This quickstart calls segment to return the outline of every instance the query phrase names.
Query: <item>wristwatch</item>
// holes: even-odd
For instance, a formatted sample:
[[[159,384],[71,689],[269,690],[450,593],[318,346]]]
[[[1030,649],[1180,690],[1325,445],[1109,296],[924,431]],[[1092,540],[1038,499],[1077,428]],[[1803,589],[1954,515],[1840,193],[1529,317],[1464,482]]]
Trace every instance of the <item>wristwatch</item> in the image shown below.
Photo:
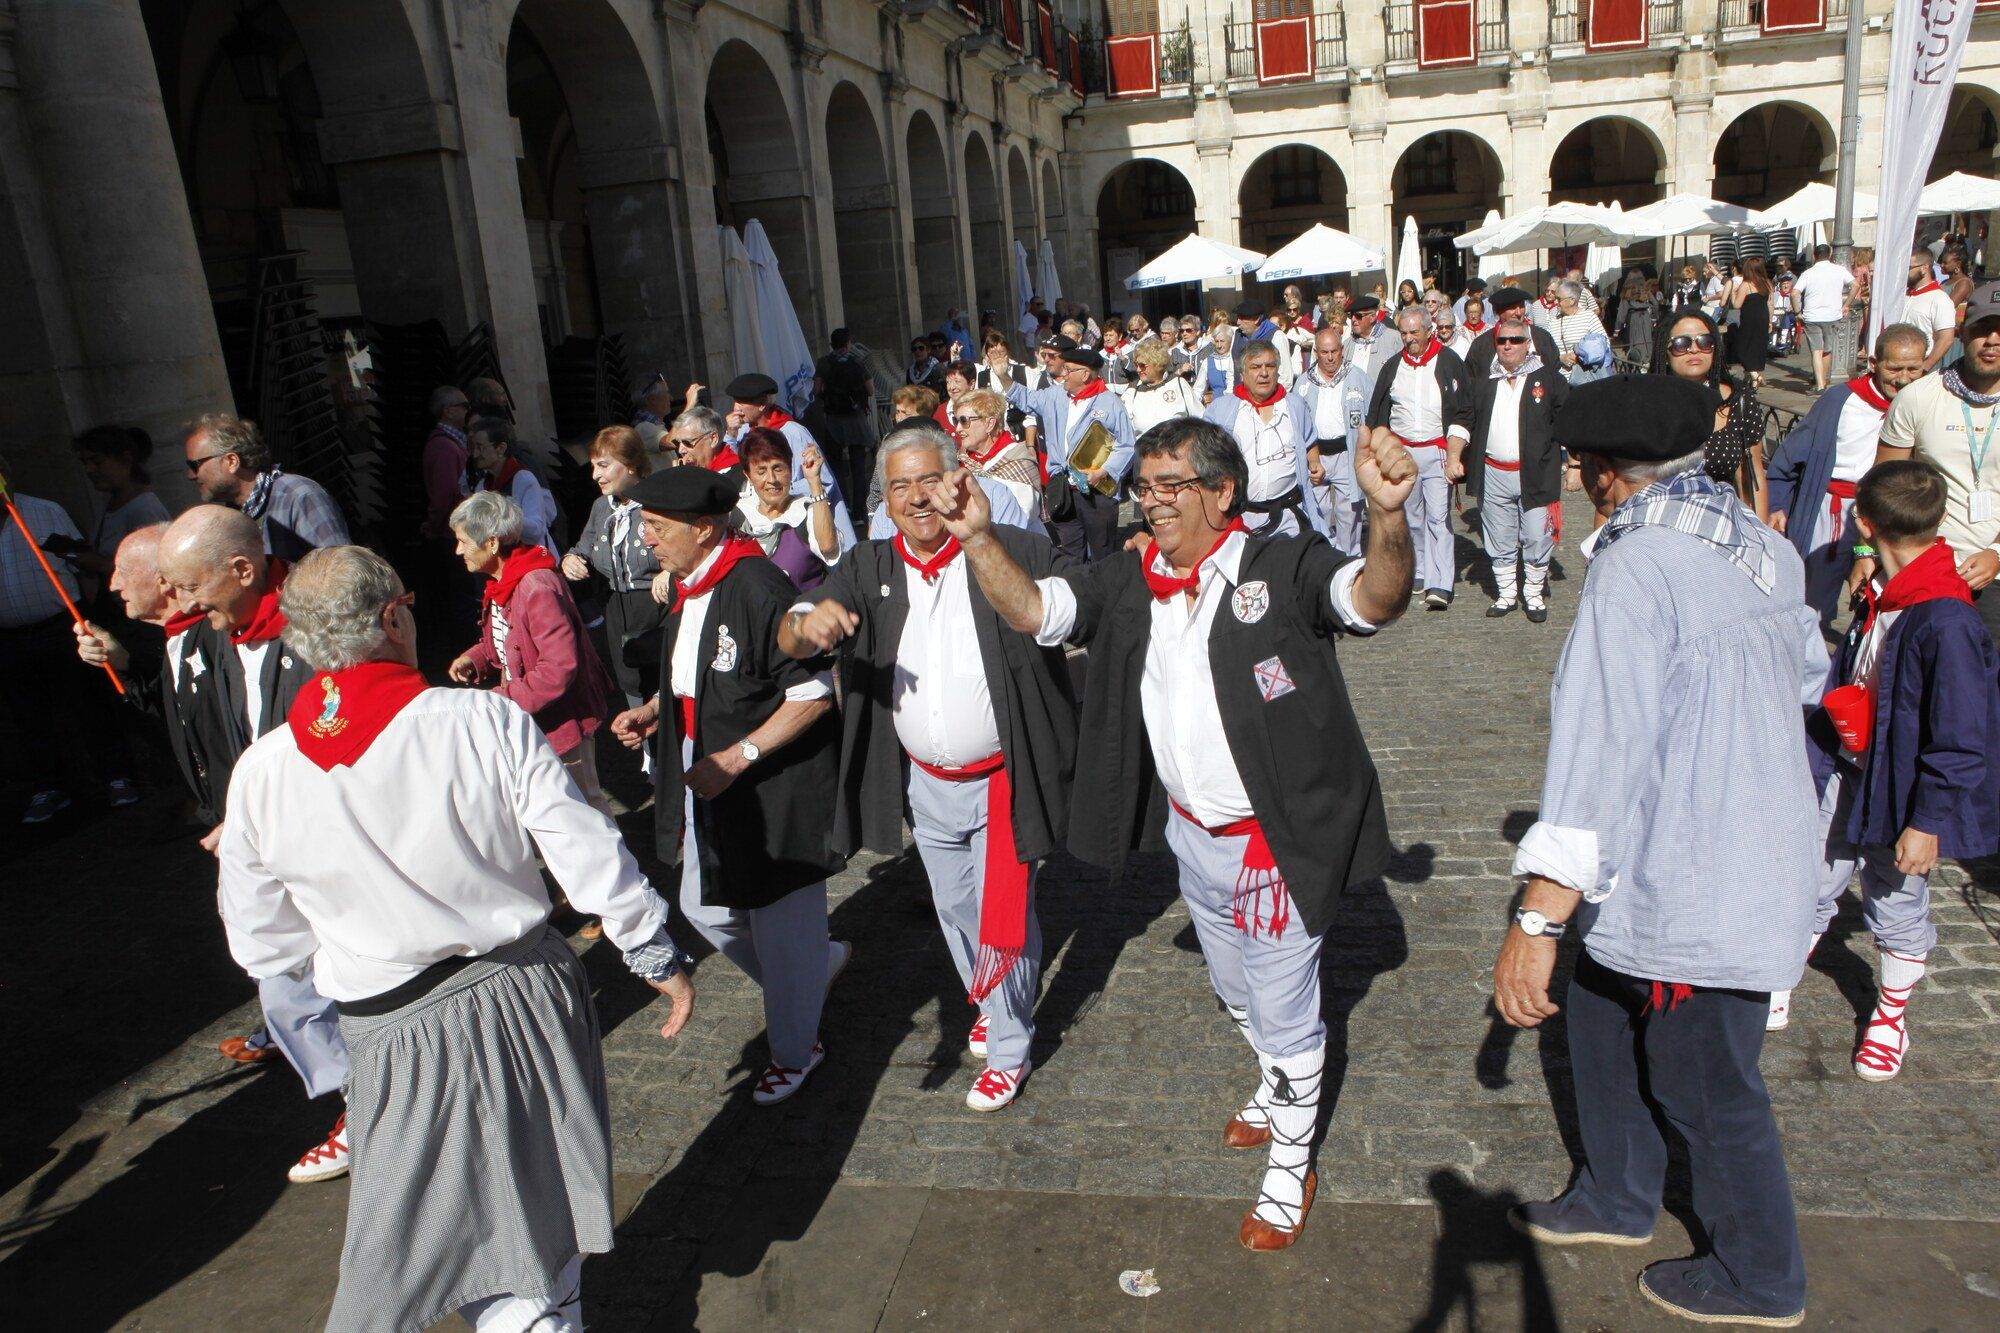
[[[740,751],[747,764],[754,764],[761,758],[760,748],[750,740],[746,739],[740,742]]]
[[[1531,909],[1521,908],[1514,911],[1513,920],[1525,935],[1532,937],[1560,938],[1566,931],[1566,923],[1551,922],[1544,914]]]

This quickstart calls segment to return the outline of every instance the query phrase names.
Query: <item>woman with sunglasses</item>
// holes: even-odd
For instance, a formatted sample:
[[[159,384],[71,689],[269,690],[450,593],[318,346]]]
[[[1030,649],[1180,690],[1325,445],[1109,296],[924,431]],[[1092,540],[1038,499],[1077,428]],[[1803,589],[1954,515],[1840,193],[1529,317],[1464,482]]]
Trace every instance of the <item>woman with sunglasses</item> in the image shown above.
[[[1668,373],[1706,385],[1720,395],[1724,404],[1716,414],[1714,430],[1705,445],[1705,471],[1713,480],[1734,487],[1745,502],[1754,506],[1761,520],[1768,517],[1765,477],[1763,414],[1753,386],[1736,384],[1723,367],[1720,329],[1705,312],[1691,311],[1676,315],[1657,347],[1652,373]]]
[[[1043,493],[1043,464],[1035,451],[1010,433],[1006,426],[1007,400],[992,389],[973,389],[954,405],[954,422],[960,447],[960,466],[978,476],[987,477],[1007,487],[1026,513],[1037,513]],[[1165,367],[1165,350],[1156,340],[1142,344],[1139,354],[1142,375],[1150,364]],[[1171,380],[1172,392],[1186,399],[1191,393],[1180,380]]]

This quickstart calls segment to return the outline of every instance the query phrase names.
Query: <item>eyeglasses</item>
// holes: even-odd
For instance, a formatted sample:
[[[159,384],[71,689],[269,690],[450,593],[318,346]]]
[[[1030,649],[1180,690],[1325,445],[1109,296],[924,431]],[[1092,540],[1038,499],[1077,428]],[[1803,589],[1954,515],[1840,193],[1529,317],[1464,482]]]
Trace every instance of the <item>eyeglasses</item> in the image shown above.
[[[1521,335],[1500,336],[1496,335],[1495,342],[1499,345],[1518,345],[1530,342],[1529,337]]]
[[[1716,339],[1714,335],[1705,333],[1698,335],[1680,335],[1672,337],[1668,343],[1669,352],[1674,355],[1687,355],[1694,351],[1711,352],[1716,348]]]
[[[197,474],[201,465],[206,462],[226,456],[233,451],[223,451],[188,460],[186,466],[188,475],[193,476]]]
[[[1134,498],[1143,502],[1156,497],[1171,504],[1182,492],[1201,484],[1198,478],[1164,479],[1155,481],[1139,480],[1131,484],[1130,491]]]

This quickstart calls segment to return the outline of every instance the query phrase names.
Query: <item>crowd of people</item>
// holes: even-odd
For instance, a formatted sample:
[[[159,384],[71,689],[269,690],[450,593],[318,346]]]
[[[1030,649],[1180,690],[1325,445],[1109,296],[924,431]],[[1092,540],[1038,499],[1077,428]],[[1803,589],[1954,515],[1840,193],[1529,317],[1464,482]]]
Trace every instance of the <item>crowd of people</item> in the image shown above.
[[[1380,633],[1410,605],[1452,606],[1463,526],[1491,563],[1491,616],[1547,621],[1566,490],[1595,510],[1575,620],[1558,666],[1542,807],[1514,862],[1522,892],[1494,971],[1498,1012],[1522,1027],[1549,1019],[1557,936],[1582,936],[1567,1016],[1583,1162],[1561,1197],[1515,1210],[1514,1225],[1548,1244],[1644,1242],[1660,1207],[1669,1118],[1688,1139],[1704,1250],[1640,1275],[1652,1300],[1690,1318],[1788,1325],[1802,1317],[1806,1285],[1782,1151],[1756,1060],[1857,868],[1882,984],[1852,1062],[1861,1079],[1894,1078],[1909,1055],[1908,1007],[1933,941],[1926,878],[1937,860],[2000,850],[2000,465],[1985,458],[2000,407],[2000,282],[1942,294],[1956,309],[1940,332],[1928,250],[1914,252],[1911,314],[1766,457],[1752,328],[1795,317],[1822,377],[1865,285],[1821,256],[1776,305],[1755,260],[1734,288],[1634,275],[1608,294],[1558,272],[1536,293],[1514,284],[1243,302],[1213,318],[1105,319],[1068,305],[973,335],[961,310],[916,341],[881,437],[864,353],[837,330],[802,420],[754,370],[714,394],[652,382],[586,446],[597,497],[575,529],[514,432],[500,385],[440,386],[422,453],[422,554],[403,571],[359,544],[323,488],[276,465],[255,424],[218,412],[191,423],[181,444],[201,502],[173,517],[147,487],[148,438],[113,426],[77,438],[77,461],[106,502],[89,542],[56,504],[14,495],[21,535],[0,531],[1,682],[39,783],[24,819],[47,823],[66,806],[55,735],[77,726],[116,805],[138,799],[106,672],[164,731],[218,872],[228,948],[257,984],[264,1026],[222,1043],[229,1060],[289,1062],[310,1097],[342,1097],[332,1131],[291,1169],[296,1182],[355,1175],[333,1328],[411,1327],[460,1308],[478,1327],[580,1327],[580,1257],[611,1246],[607,1094],[586,981],[551,917],[562,895],[670,1005],[661,1036],[680,1031],[696,1000],[674,917],[760,986],[769,1052],[748,1093],[760,1107],[793,1098],[839,1050],[822,1005],[860,942],[829,936],[827,882],[856,852],[916,849],[969,1010],[970,1111],[1001,1112],[1029,1085],[1042,960],[1036,871],[1057,850],[1109,868],[1164,840],[1222,1013],[1248,1045],[1253,1090],[1220,1132],[1266,1165],[1238,1239],[1253,1251],[1292,1245],[1310,1213],[1327,1045],[1319,960],[1347,888],[1380,876],[1392,850],[1380,787],[1335,654],[1341,640]],[[649,874],[627,847],[599,770],[601,737],[640,752],[660,862]],[[414,583],[460,637],[435,678],[422,670]]]

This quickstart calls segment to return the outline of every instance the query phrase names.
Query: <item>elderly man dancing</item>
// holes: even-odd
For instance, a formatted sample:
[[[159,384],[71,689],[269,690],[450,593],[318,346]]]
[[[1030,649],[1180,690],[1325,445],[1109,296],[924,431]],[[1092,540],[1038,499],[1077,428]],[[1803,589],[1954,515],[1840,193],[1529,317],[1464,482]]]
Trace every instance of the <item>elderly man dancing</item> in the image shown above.
[[[796,606],[779,628],[778,647],[798,659],[838,647],[847,703],[836,837],[846,850],[862,843],[891,855],[900,852],[906,809],[954,965],[978,1014],[970,1036],[970,1051],[988,1063],[966,1098],[973,1111],[996,1111],[1012,1102],[1028,1072],[1042,940],[1033,905],[1034,867],[1064,836],[1077,729],[1062,647],[1041,647],[1004,624],[971,577],[960,542],[945,529],[932,494],[957,460],[949,436],[919,427],[892,432],[880,449],[884,505],[897,530],[892,540],[867,542],[836,568],[811,605]],[[993,539],[1030,572],[1047,576],[1055,560],[1048,540],[1013,528],[993,528]]]
[[[1310,1160],[1326,1049],[1319,980],[1320,948],[1346,886],[1378,876],[1391,850],[1376,776],[1331,645],[1344,632],[1368,633],[1400,614],[1409,601],[1412,555],[1402,507],[1416,479],[1416,465],[1403,448],[1380,436],[1356,459],[1356,476],[1371,505],[1367,558],[1353,561],[1319,536],[1250,540],[1242,522],[1249,468],[1228,432],[1201,420],[1159,425],[1140,441],[1133,490],[1153,535],[1144,548],[1038,581],[1022,568],[990,527],[984,495],[959,473],[939,486],[937,501],[986,598],[1007,624],[1047,646],[1073,639],[1092,651],[1069,824],[1072,852],[1115,868],[1139,838],[1165,831],[1215,991],[1256,1052],[1261,1085],[1223,1135],[1231,1147],[1271,1146],[1258,1201],[1239,1229],[1240,1242],[1253,1250],[1283,1249],[1298,1239],[1317,1186]]]
[[[494,692],[428,689],[416,668],[416,627],[408,596],[386,562],[359,547],[336,547],[309,555],[287,581],[282,600],[294,640],[321,668],[286,716],[238,761],[221,849],[221,910],[233,956],[254,977],[272,977],[313,966],[322,992],[336,1002],[352,1062],[349,1128],[355,1171],[338,1287],[328,1327],[339,1332],[425,1327],[456,1309],[479,1329],[581,1331],[580,1256],[612,1248],[612,1205],[607,1093],[589,984],[571,948],[547,924],[552,906],[536,863],[537,852],[578,907],[601,916],[628,967],[674,1001],[661,1036],[679,1031],[694,999],[664,925],[668,908],[640,873],[610,817],[586,803],[533,718]]]
[[[1399,310],[1395,322],[1404,350],[1377,375],[1366,424],[1379,435],[1388,434],[1409,449],[1418,466],[1418,480],[1409,502],[1409,520],[1415,547],[1415,570],[1429,610],[1446,610],[1452,602],[1456,570],[1451,522],[1451,486],[1447,455],[1454,442],[1461,447],[1471,436],[1473,405],[1470,381],[1463,361],[1433,336],[1430,315],[1419,306]]]
[[[1646,1244],[1660,1206],[1669,1153],[1660,1125],[1673,1122],[1688,1145],[1695,1211],[1711,1252],[1649,1265],[1638,1282],[1653,1303],[1695,1321],[1791,1327],[1804,1317],[1805,1273],[1782,1147],[1758,1064],[1770,991],[1792,988],[1802,973],[1818,897],[1819,809],[1807,763],[1803,704],[1818,702],[1828,663],[1796,552],[1701,470],[1718,400],[1705,387],[1672,377],[1623,375],[1577,387],[1556,422],[1557,442],[1581,457],[1584,488],[1607,521],[1592,539],[1594,556],[1553,687],[1552,731],[1539,819],[1522,838],[1513,870],[1526,886],[1495,967],[1496,1004],[1508,1023],[1531,1028],[1557,1012],[1548,994],[1559,935],[1573,922],[1584,943],[1568,993],[1568,1041],[1584,1162],[1563,1196],[1514,1210],[1515,1227],[1548,1244]]]

